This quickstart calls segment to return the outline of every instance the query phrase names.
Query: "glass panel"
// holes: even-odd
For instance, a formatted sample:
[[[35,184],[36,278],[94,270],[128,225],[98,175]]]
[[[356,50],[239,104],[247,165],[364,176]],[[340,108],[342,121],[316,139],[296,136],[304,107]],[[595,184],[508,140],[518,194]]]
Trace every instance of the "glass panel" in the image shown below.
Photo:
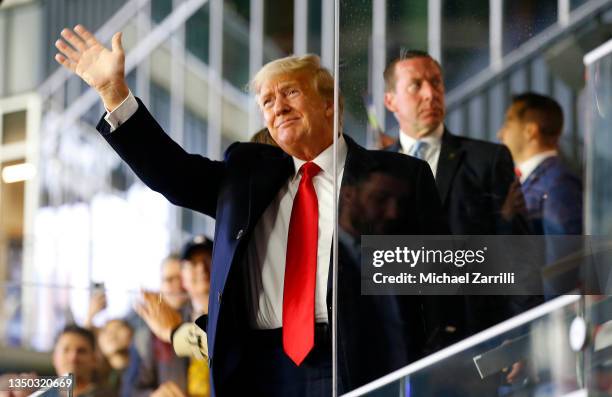
[[[17,111],[19,112],[6,113],[2,115],[3,118],[2,123],[3,132],[2,130],[2,143],[7,144],[25,141],[26,137],[26,121],[27,111]]]
[[[447,89],[453,88],[471,76],[487,67],[489,63],[489,0],[470,1],[464,0],[462,1],[443,1],[442,48],[442,65],[444,70],[453,71],[444,75]]]
[[[557,22],[557,0],[530,3],[521,1],[416,1],[340,1],[339,84],[345,101],[343,138],[338,141],[337,161],[344,173],[338,183],[337,313],[339,390],[345,393],[425,357],[431,358],[447,347],[480,334],[535,307],[541,309],[556,296],[548,291],[561,273],[567,280],[571,272],[558,266],[571,256],[579,262],[586,251],[554,239],[557,234],[580,235],[583,221],[583,192],[579,176],[568,170],[580,162],[580,141],[574,130],[585,130],[587,121],[576,118],[581,87],[564,82],[564,70],[581,71],[580,58],[557,64],[556,46],[570,31],[549,35]],[[499,334],[452,356],[411,378],[409,389],[404,381],[371,395],[442,395],[560,395],[583,388],[582,355],[569,349],[566,331],[579,308],[569,306],[504,335]],[[535,273],[533,280],[541,280],[545,290],[510,298],[498,289],[479,297],[462,287],[439,290],[447,296],[427,295],[426,287],[411,295],[401,295],[414,270],[400,255],[428,251],[428,243],[417,243],[410,235],[452,235],[465,241],[476,237],[502,240],[506,258],[516,253],[524,254],[526,268]],[[536,158],[522,152],[508,136],[508,126],[518,110],[512,97],[527,92],[536,92],[548,98],[535,97],[555,108],[537,123],[543,143]],[[533,366],[509,385],[499,367],[482,381],[472,359],[521,336],[525,342],[523,353]],[[574,198],[563,197],[542,184],[545,157],[565,170],[561,188]],[[491,65],[489,40],[496,30],[502,32],[503,47],[501,63]],[[387,277],[386,290],[368,291],[372,268]],[[490,27],[491,5],[502,5],[502,26]],[[608,280],[607,257],[604,253],[600,267],[594,266],[596,281]],[[504,259],[488,257],[487,265],[508,269]],[[546,251],[539,254],[528,249],[535,240],[543,241]],[[598,186],[600,199],[609,206],[610,191]],[[375,150],[385,146],[390,153],[356,150],[356,143]],[[582,28],[592,25],[599,17],[573,21]],[[524,235],[527,244],[514,249],[515,235]],[[557,198],[572,209],[549,208]],[[441,60],[432,59],[418,50],[440,53]],[[560,116],[552,101],[559,103],[566,117]],[[559,115],[565,123],[564,137],[557,141],[562,126]],[[551,224],[562,225],[563,232],[549,230]],[[609,125],[599,125],[596,131],[609,131]],[[555,128],[543,125],[554,120]],[[606,152],[609,145],[594,150]],[[539,239],[533,234],[549,234]]]
[[[279,2],[272,0],[264,0],[264,15],[265,27],[264,34],[267,40],[270,40],[269,46],[275,48],[277,52],[275,53],[264,52],[264,64],[277,58],[293,53],[293,9],[294,5],[292,1]]]
[[[392,1],[387,4],[387,22],[388,48],[419,48],[423,49],[427,47],[427,1],[421,0],[420,1],[402,2]]]
[[[557,0],[543,0],[536,3],[521,1],[504,1],[504,37],[503,44],[504,54],[509,53],[557,21]]]
[[[477,339],[472,338],[465,348],[458,345],[438,352],[437,356],[442,359],[431,364],[422,359],[402,371],[408,375],[367,392],[352,394],[356,396],[438,396],[466,397],[471,396],[505,396],[518,395],[541,396],[547,395],[564,396],[584,388],[584,374],[580,367],[583,353],[573,351],[570,347],[570,326],[580,312],[580,306],[576,304],[569,304],[542,315],[535,319],[506,331],[497,333],[476,343],[469,343]]]
[[[604,55],[587,66],[587,118],[585,140],[586,173],[587,205],[588,210],[587,219],[587,233],[595,235],[612,235],[612,187],[608,181],[608,177],[612,169],[612,138],[606,133],[612,125],[612,115],[610,111],[610,104],[612,104],[612,81],[610,77],[612,69],[612,57],[609,53]]]
[[[588,0],[570,0],[570,7],[572,10],[577,8],[586,3],[590,1]]]
[[[610,365],[612,362],[612,340],[609,335],[612,335],[612,298],[609,296],[595,296],[588,297],[584,316],[588,325],[594,330],[592,343],[588,345],[585,351],[585,372],[586,384],[589,390],[603,394],[610,393],[611,389],[610,376],[611,378]]]
[[[371,74],[368,62],[372,49],[372,2],[368,1],[342,2],[342,11],[340,15],[340,31],[344,33],[340,35],[340,41],[342,64],[340,87],[344,100],[344,112],[343,116],[344,128],[359,144],[366,144],[368,137],[365,135],[369,132],[367,114],[363,110],[369,100],[367,96],[371,82]],[[384,116],[377,113],[376,117],[380,118]]]
[[[308,52],[316,54],[321,54],[321,37],[322,21],[321,17],[322,13],[322,1],[326,0],[309,0],[308,3]]]

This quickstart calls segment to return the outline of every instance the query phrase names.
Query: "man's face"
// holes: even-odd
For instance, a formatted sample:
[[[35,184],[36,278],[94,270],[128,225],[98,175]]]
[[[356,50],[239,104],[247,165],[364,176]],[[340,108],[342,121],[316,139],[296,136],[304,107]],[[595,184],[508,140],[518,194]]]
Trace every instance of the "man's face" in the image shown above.
[[[350,220],[357,232],[364,234],[391,234],[399,231],[406,221],[407,202],[409,194],[408,186],[404,182],[393,176],[380,172],[376,172],[371,174],[367,180],[355,187],[355,192],[352,201],[349,205],[351,213]]]
[[[305,73],[289,73],[275,76],[263,82],[259,90],[258,103],[263,113],[265,122],[274,140],[286,153],[303,160],[311,160],[330,145],[333,140],[333,102],[326,100],[319,95],[315,88],[311,77]]]
[[[504,122],[497,135],[499,140],[508,147],[512,155],[515,160],[520,159],[527,143],[527,137],[525,125],[518,116],[517,105],[513,105],[507,110]]]
[[[169,259],[163,264],[162,269],[161,291],[164,299],[172,308],[178,309],[188,300],[182,285],[181,274],[181,265],[179,260]]]
[[[74,374],[76,378],[82,382],[87,382],[91,380],[92,375],[95,365],[95,356],[92,347],[86,338],[76,333],[64,333],[58,340],[55,346],[53,354],[53,364],[58,376],[70,373]]]
[[[198,250],[191,255],[188,260],[184,260],[182,264],[182,278],[184,287],[190,296],[200,296],[209,294],[210,288],[210,275],[211,253],[208,251],[202,250]]]
[[[442,75],[440,69],[432,59],[425,57],[419,57],[398,62],[395,66],[396,85],[395,90],[385,93],[385,105],[397,118],[403,132],[415,138],[419,138],[427,135],[434,131],[443,121],[445,113],[444,86]]]

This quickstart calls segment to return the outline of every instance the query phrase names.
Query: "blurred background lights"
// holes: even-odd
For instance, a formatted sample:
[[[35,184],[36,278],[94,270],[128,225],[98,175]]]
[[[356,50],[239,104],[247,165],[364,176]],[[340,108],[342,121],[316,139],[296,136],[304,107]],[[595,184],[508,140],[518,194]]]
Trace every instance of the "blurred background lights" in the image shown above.
[[[34,165],[29,163],[22,163],[4,167],[2,171],[2,179],[4,183],[12,183],[24,181],[28,180],[32,178],[36,175],[36,169]]]

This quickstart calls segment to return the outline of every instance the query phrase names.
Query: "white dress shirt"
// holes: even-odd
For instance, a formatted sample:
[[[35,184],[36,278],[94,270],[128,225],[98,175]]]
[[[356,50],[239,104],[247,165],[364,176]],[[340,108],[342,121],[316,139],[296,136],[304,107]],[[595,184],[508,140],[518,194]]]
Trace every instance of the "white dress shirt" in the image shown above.
[[[444,130],[444,125],[441,123],[438,128],[428,135],[418,140],[426,142],[428,146],[425,153],[424,159],[429,165],[435,178],[439,160],[441,145],[441,141]],[[400,142],[401,152],[408,155],[411,151],[417,140],[411,137],[400,130],[399,139],[400,137]]]
[[[283,290],[288,230],[293,203],[302,175],[297,172],[305,162],[293,157],[296,172],[282,188],[266,210],[256,226],[247,250],[247,281],[248,300],[251,304],[251,327],[258,329],[272,329],[282,327]],[[327,309],[327,289],[333,231],[334,227],[332,218],[334,209],[333,190],[333,148],[331,145],[313,160],[322,170],[314,177],[313,182],[319,205],[317,266],[315,300],[315,322],[328,322]],[[347,152],[346,142],[341,135],[338,141],[338,181],[342,181]]]
[[[520,182],[524,183],[531,173],[545,160],[550,157],[557,156],[558,152],[555,150],[549,150],[537,154],[533,156],[527,160],[517,165],[520,172]]]
[[[301,179],[301,174],[297,172],[305,161],[293,157],[295,173],[281,189],[264,213],[256,226],[247,249],[247,284],[246,288],[251,306],[249,322],[254,329],[272,329],[282,327],[282,312],[284,277],[288,231],[293,201]],[[333,146],[329,146],[313,160],[322,170],[314,177],[313,181],[319,204],[318,244],[315,301],[315,322],[328,322],[327,313],[327,287],[334,225],[332,220],[334,208],[333,191]],[[107,112],[104,118],[109,123],[112,131],[125,122],[137,111],[138,105],[131,91],[127,98],[112,112]],[[338,141],[338,157],[337,180],[342,181],[347,153],[346,141],[341,135]]]
[[[130,91],[128,96],[122,102],[114,111],[110,112],[106,108],[107,112],[104,117],[107,122],[110,126],[110,131],[113,131],[126,121],[136,112],[138,108],[138,104],[131,91]]]

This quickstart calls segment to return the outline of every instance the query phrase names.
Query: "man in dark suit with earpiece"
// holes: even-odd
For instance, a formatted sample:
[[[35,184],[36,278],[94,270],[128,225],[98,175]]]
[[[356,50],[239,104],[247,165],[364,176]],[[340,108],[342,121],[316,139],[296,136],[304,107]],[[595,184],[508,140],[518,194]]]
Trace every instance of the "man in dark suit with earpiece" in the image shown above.
[[[394,114],[399,124],[399,140],[386,150],[422,159],[428,163],[434,175],[445,215],[448,220],[451,233],[455,235],[494,235],[527,234],[528,226],[523,212],[514,210],[517,206],[513,201],[523,202],[519,186],[514,174],[512,158],[507,146],[454,135],[444,126],[445,106],[445,90],[441,65],[427,53],[422,51],[410,50],[390,62],[384,72],[385,84],[385,104],[388,110]],[[515,314],[504,298],[486,299],[465,297],[461,299],[454,298],[444,305],[448,310],[442,313],[430,311],[429,315],[438,328],[437,335],[432,338],[432,350],[438,349],[499,322]]]

